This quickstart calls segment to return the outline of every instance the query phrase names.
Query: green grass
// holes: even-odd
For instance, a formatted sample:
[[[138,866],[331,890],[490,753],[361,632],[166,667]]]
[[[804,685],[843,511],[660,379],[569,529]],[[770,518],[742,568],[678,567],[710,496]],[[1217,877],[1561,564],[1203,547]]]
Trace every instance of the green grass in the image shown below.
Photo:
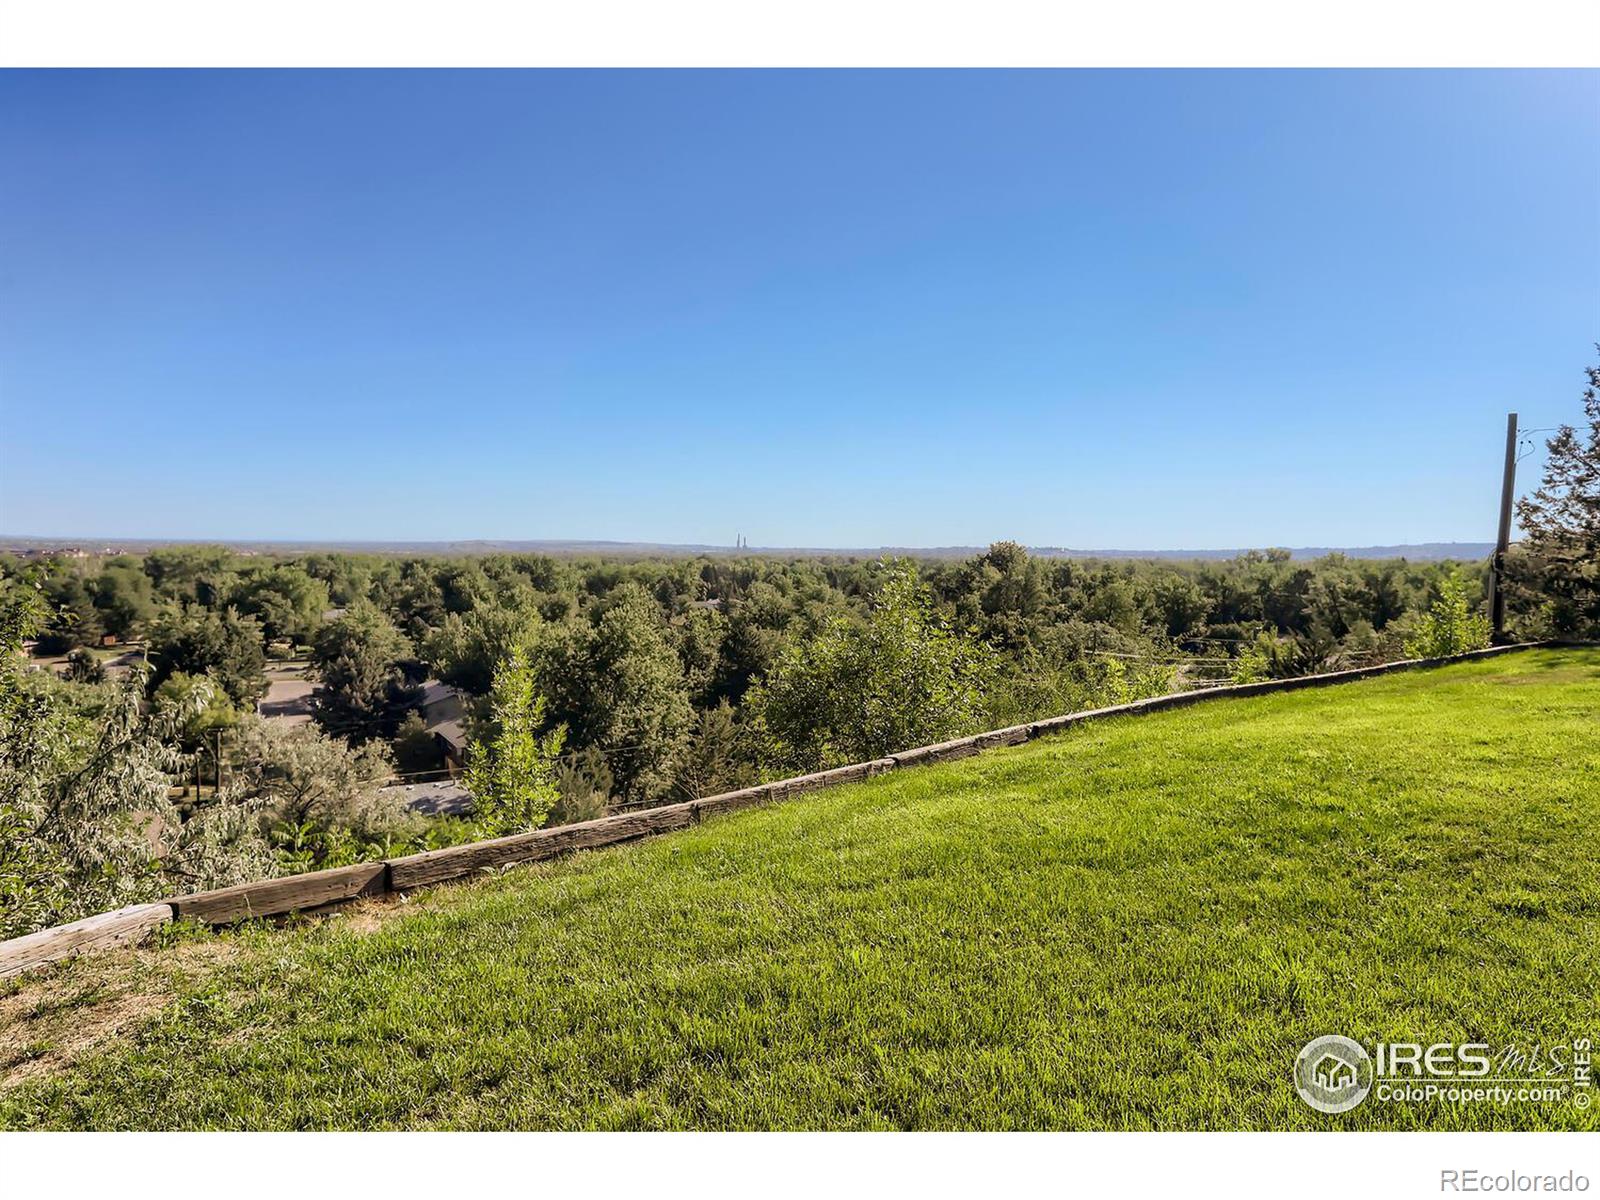
[[[28,989],[80,990],[92,1000],[49,1020],[88,1020],[107,994],[156,996],[135,1026],[0,1091],[0,1124],[13,1127],[882,1128],[1595,1128],[1592,1107],[1367,1103],[1341,1117],[1315,1114],[1294,1095],[1289,1073],[1297,1049],[1316,1034],[1420,1042],[1557,1043],[1600,1032],[1600,652],[1538,651],[1346,685],[1116,720],[977,759],[899,773],[645,842],[419,894],[408,903],[284,929],[243,931],[74,965],[8,993],[26,1025]],[[45,1046],[44,1031],[22,1028],[18,1046]]]

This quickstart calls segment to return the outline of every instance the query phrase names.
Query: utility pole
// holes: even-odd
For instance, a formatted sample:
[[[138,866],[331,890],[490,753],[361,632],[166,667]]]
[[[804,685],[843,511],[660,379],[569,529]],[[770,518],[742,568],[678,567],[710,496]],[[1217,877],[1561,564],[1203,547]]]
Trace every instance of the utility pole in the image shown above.
[[[1518,424],[1518,413],[1508,413],[1502,490],[1497,540],[1492,565],[1491,611],[1492,641],[1498,644],[1505,642],[1504,624],[1505,620],[1506,560],[1509,545],[1514,489]]]

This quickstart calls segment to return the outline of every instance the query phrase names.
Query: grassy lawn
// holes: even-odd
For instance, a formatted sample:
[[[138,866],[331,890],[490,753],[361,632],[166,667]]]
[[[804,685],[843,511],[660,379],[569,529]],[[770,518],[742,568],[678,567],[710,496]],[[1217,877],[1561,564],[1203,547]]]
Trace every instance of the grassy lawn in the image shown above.
[[[1596,1128],[1595,1107],[1367,1102],[1344,1116],[1321,1116],[1298,1100],[1289,1077],[1295,1054],[1313,1036],[1336,1032],[1364,1041],[1562,1043],[1600,1030],[1600,651],[1537,651],[1439,670],[1113,721],[963,762],[897,773],[641,844],[586,854],[287,928],[184,937],[0,986],[0,1125],[10,1127],[931,1128]]]

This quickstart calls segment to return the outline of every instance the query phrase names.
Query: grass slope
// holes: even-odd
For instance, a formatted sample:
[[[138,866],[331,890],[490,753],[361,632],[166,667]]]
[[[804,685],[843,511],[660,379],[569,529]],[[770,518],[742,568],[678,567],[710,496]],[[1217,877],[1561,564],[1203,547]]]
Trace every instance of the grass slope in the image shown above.
[[[0,1124],[15,1127],[356,1127],[1595,1128],[1594,1108],[1368,1102],[1342,1117],[1314,1114],[1293,1093],[1290,1064],[1308,1038],[1332,1031],[1365,1040],[1549,1043],[1600,1035],[1600,653],[1541,650],[1433,671],[1112,721],[974,760],[894,774],[657,840],[519,870],[328,921],[204,938],[74,965],[0,990],[0,1023],[11,1015],[9,1086],[0,1091]],[[86,1032],[105,1009],[121,1015],[98,1047]]]

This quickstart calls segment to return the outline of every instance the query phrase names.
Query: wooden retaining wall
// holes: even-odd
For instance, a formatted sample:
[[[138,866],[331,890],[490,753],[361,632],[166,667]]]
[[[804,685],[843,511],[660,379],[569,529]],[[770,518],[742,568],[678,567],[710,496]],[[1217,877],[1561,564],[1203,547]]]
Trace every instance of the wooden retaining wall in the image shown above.
[[[0,978],[65,957],[140,941],[155,928],[173,920],[173,908],[168,902],[132,906],[96,915],[68,924],[47,929],[0,943]]]
[[[141,941],[156,927],[176,919],[195,919],[212,925],[326,909],[365,896],[405,890],[465,878],[484,870],[548,859],[577,850],[603,847],[689,827],[708,817],[778,801],[908,767],[960,759],[997,747],[1012,746],[1089,722],[1178,708],[1211,700],[1244,697],[1339,684],[1385,674],[1487,658],[1533,648],[1572,645],[1564,642],[1534,642],[1485,649],[1443,658],[1408,660],[1325,674],[1193,690],[1049,718],[903,751],[882,758],[694,800],[618,814],[584,822],[380,861],[260,881],[116,910],[0,943],[0,978],[69,956]]]

